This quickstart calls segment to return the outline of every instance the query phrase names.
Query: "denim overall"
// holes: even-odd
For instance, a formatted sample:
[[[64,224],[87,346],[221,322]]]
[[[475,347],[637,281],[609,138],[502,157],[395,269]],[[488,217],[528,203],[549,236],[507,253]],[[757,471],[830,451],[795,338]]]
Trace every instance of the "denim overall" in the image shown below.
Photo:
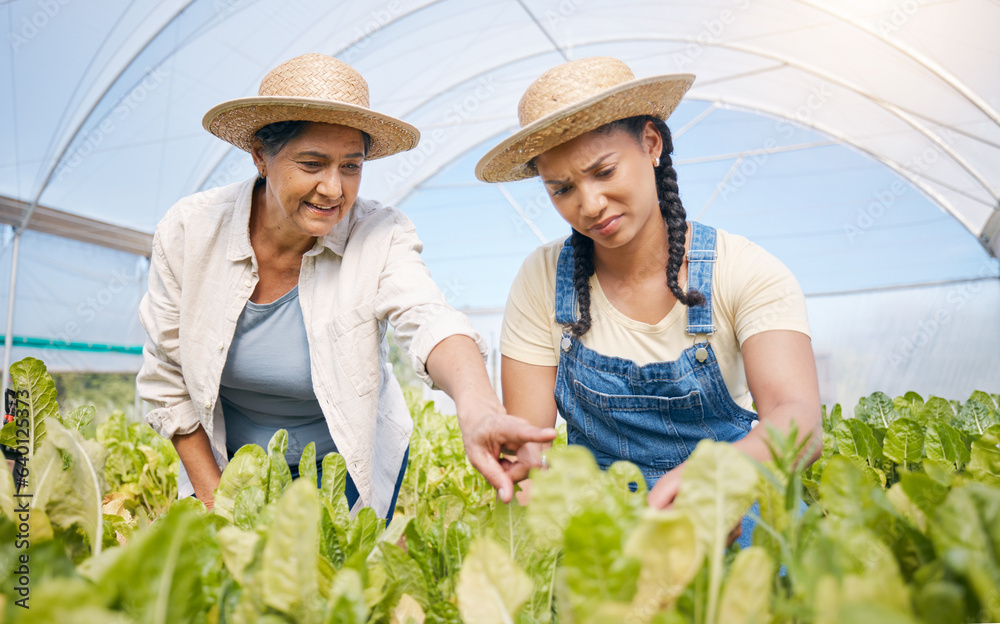
[[[735,404],[726,386],[708,337],[715,331],[712,321],[712,282],[716,251],[716,232],[714,228],[692,221],[692,240],[688,256],[688,287],[705,295],[706,305],[687,308],[687,332],[692,335],[692,346],[683,351],[678,360],[640,365],[631,360],[603,355],[585,346],[565,329],[561,340],[555,396],[559,412],[567,422],[569,444],[581,445],[592,451],[599,466],[604,470],[617,460],[628,460],[639,467],[650,489],[665,472],[684,462],[701,439],[734,442],[748,433],[757,415]],[[564,326],[576,322],[577,300],[573,285],[574,249],[567,241],[561,250],[557,266],[555,309],[555,321]],[[748,546],[754,522],[747,515],[743,521],[742,547]]]

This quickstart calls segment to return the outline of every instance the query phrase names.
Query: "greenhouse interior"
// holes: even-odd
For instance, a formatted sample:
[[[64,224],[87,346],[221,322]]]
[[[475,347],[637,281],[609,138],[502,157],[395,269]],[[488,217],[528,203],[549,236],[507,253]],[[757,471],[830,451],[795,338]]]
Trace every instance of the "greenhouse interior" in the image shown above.
[[[420,128],[423,140],[412,152],[367,164],[360,195],[399,207],[416,225],[430,272],[452,305],[468,314],[492,345],[491,372],[498,352],[500,320],[511,280],[532,248],[569,233],[537,179],[494,186],[476,181],[473,165],[493,143],[517,129],[517,98],[534,76],[564,60],[603,55],[621,58],[639,75],[691,72],[697,79],[671,119],[681,197],[690,218],[745,236],[778,257],[794,272],[806,294],[823,402],[849,404],[878,389],[896,395],[912,389],[956,400],[1000,380],[1000,210],[1000,78],[996,44],[1000,7],[991,0],[943,2],[725,0],[712,2],[471,1],[323,3],[240,0],[81,3],[16,0],[0,6],[10,44],[0,70],[1,203],[3,224],[0,289],[6,313],[5,362],[39,356],[54,371],[136,372],[144,335],[136,310],[146,286],[150,237],[162,215],[182,196],[253,176],[251,158],[201,129],[201,116],[219,101],[254,94],[263,74],[283,60],[311,51],[333,55],[358,69],[370,85],[372,105]]]
[[[0,0],[0,252],[5,417],[0,442],[9,470],[0,472],[0,622],[172,622],[536,624],[558,622],[666,624],[959,624],[1000,620],[1000,0],[35,0]],[[309,390],[312,442],[286,420],[225,429],[234,411],[196,366],[209,360],[226,364],[226,340],[164,303],[157,343],[140,321],[141,301],[163,301],[168,261],[157,225],[182,198],[220,187],[243,189],[235,215],[261,218],[272,183],[245,151],[205,130],[202,118],[221,101],[254,97],[272,68],[312,52],[347,63],[366,81],[372,109],[419,130],[413,149],[364,162],[359,196],[398,209],[366,212],[367,224],[393,214],[393,245],[409,245],[403,215],[414,224],[431,279],[480,334],[486,374],[469,340],[462,365],[438,368],[459,400],[418,381],[422,360],[383,341],[386,317],[369,300],[354,306],[323,349],[366,343],[323,359],[303,332],[298,364],[280,373]],[[521,131],[520,96],[544,71],[594,56],[627,63],[636,79],[690,73],[694,81],[669,118],[679,192],[688,220],[748,239],[787,266],[803,292],[816,377],[802,331],[759,331],[784,349],[754,360],[755,413],[726,396],[727,383],[682,386],[717,364],[702,342],[685,349],[680,360],[639,364],[617,354],[589,356],[558,315],[587,291],[579,255],[571,281],[561,263],[552,346],[559,369],[501,358],[506,301],[524,262],[539,246],[571,236],[551,180],[480,181],[476,163]],[[466,319],[441,305],[426,324],[400,312],[399,336],[421,334],[424,358]],[[681,391],[598,392],[566,375],[614,378],[621,362]],[[226,323],[253,309],[253,282],[230,284]],[[660,157],[641,153],[647,190],[667,210]],[[347,131],[360,163],[373,143],[338,122],[305,126],[306,136]],[[296,261],[321,256],[338,271],[350,254],[316,243]],[[410,262],[418,291],[439,301],[419,262]],[[654,288],[672,305],[688,300],[668,279]],[[530,413],[531,426],[500,399],[502,365],[510,400]],[[715,260],[714,248],[698,247],[683,266]],[[696,301],[684,310],[692,335],[703,317]],[[209,354],[170,360],[174,343]],[[684,220],[664,218],[666,237],[681,234]],[[357,262],[357,274],[389,274],[375,263]],[[335,211],[304,197],[293,210]],[[244,266],[257,268],[248,230]],[[560,142],[532,156],[558,159]],[[803,318],[796,290],[773,311],[788,303]],[[657,376],[686,363],[695,374]],[[722,418],[704,419],[723,398]]]
[[[490,371],[496,371],[501,314],[512,279],[532,248],[569,233],[537,179],[493,186],[475,180],[474,165],[493,143],[517,129],[517,98],[533,77],[559,62],[590,56],[615,56],[640,75],[694,73],[695,83],[671,118],[681,196],[689,217],[749,238],[785,262],[805,291],[823,402],[850,405],[877,389],[896,395],[912,389],[956,400],[1000,380],[1000,75],[997,71],[1000,6],[992,0],[945,2],[723,0],[707,2],[561,0],[546,2],[446,0],[339,3],[238,0],[81,3],[16,0],[0,6],[10,44],[0,70],[1,199],[3,227],[0,286],[6,310],[5,362],[39,356],[54,371],[136,372],[145,335],[136,311],[146,285],[151,234],[167,209],[185,195],[251,177],[254,165],[248,155],[202,130],[201,116],[218,101],[255,94],[263,74],[283,60],[312,51],[336,56],[361,72],[370,86],[372,106],[419,127],[423,138],[415,150],[367,165],[360,195],[399,207],[415,224],[424,245],[423,258],[451,304],[469,315],[492,346]]]

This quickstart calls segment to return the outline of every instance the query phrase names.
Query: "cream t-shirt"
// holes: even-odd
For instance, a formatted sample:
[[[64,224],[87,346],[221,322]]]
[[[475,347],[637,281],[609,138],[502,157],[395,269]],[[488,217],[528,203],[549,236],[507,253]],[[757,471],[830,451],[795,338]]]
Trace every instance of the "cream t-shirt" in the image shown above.
[[[741,346],[751,335],[770,330],[793,330],[809,335],[807,312],[803,293],[795,277],[778,259],[744,237],[717,230],[717,258],[713,272],[712,317],[716,332],[708,338],[717,357],[726,386],[735,402],[746,409],[752,409],[752,401],[746,381]],[[554,366],[558,364],[562,327],[554,321],[557,261],[565,239],[544,244],[527,257],[513,283],[505,309],[500,343],[502,355],[533,365]],[[595,275],[590,278],[592,327],[581,339],[585,346],[604,355],[630,359],[642,365],[659,361],[674,361],[697,340],[687,332],[687,308],[678,302],[659,323],[649,324],[629,318],[612,306]]]

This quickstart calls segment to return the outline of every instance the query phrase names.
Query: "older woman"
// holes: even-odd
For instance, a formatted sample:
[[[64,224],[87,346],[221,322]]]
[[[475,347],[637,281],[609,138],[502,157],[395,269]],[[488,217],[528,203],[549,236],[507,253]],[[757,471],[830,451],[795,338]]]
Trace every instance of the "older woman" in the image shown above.
[[[547,71],[530,86],[519,103],[521,130],[495,147],[477,164],[477,177],[491,183],[540,176],[555,208],[573,229],[571,237],[542,246],[525,261],[508,298],[501,338],[503,395],[506,408],[541,427],[553,426],[558,412],[567,420],[570,443],[587,446],[603,468],[622,458],[639,465],[650,491],[647,498],[653,507],[667,507],[679,489],[684,461],[702,438],[729,441],[755,459],[768,460],[767,427],[753,427],[756,420],[786,432],[794,422],[801,438],[815,437],[811,457],[819,456],[820,401],[804,298],[795,278],[778,260],[743,237],[686,220],[671,159],[671,134],[665,122],[695,77],[675,75],[635,79],[630,69],[618,59],[599,57],[569,62]],[[505,465],[514,478],[522,478],[539,457],[529,444],[522,449],[523,462]]]
[[[386,328],[389,323],[425,382],[437,384],[454,398],[469,458],[508,501],[514,486],[497,461],[501,448],[516,450],[527,440],[550,441],[556,432],[537,429],[505,413],[490,385],[483,362],[484,344],[467,319],[448,306],[419,256],[421,245],[410,221],[398,211],[357,196],[364,162],[415,147],[420,136],[415,127],[369,109],[367,84],[353,68],[329,56],[308,53],[274,68],[262,81],[258,96],[224,102],[206,113],[204,125],[210,132],[250,153],[260,175],[254,179],[187,197],[171,208],[155,230],[148,287],[139,312],[148,336],[138,382],[141,396],[156,407],[146,417],[155,430],[173,441],[183,465],[181,496],[192,493],[210,507],[226,461],[245,443],[265,445],[278,428],[289,431],[288,459],[295,472],[303,447],[315,441],[318,459],[335,450],[344,456],[349,474],[346,493],[351,504],[372,506],[381,517],[391,517],[405,465],[412,424],[400,389],[387,362]]]

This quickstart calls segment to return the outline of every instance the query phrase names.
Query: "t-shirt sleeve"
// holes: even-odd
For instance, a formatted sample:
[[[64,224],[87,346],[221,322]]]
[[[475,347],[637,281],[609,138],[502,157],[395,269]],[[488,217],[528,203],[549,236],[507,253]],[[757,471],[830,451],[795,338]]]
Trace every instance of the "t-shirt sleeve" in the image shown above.
[[[525,260],[512,285],[505,308],[500,340],[500,350],[503,355],[524,363],[543,366],[558,366],[558,355],[553,340],[554,312],[555,262],[558,257],[558,248],[554,254],[551,244],[536,250]]]
[[[794,275],[782,262],[759,246],[742,237],[730,236],[727,245],[728,257],[723,260],[727,276],[724,284],[737,338],[741,347],[747,338],[758,333],[773,330],[791,330],[810,335],[807,311],[804,294]]]

